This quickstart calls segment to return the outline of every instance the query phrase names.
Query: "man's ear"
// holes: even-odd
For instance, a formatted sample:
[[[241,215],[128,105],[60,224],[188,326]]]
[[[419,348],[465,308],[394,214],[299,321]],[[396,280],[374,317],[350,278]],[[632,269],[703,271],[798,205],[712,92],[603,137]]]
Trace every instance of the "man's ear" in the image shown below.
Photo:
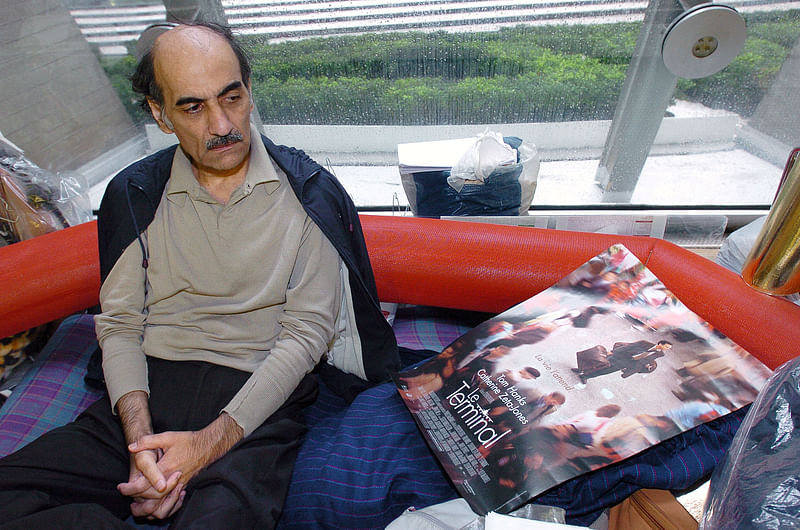
[[[170,134],[174,133],[174,127],[164,112],[163,109],[155,100],[148,98],[147,100],[152,116],[158,125],[161,131],[167,134]]]

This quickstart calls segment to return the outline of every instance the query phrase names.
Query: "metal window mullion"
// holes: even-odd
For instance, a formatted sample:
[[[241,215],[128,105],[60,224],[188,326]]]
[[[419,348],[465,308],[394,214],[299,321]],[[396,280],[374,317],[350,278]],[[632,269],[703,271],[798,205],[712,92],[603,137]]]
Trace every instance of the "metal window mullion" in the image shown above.
[[[682,7],[677,0],[650,0],[636,46],[617,105],[597,171],[595,181],[603,189],[602,202],[628,203],[631,199],[639,177],[677,84],[677,77],[666,69],[661,54],[662,41],[672,20],[682,12]]]

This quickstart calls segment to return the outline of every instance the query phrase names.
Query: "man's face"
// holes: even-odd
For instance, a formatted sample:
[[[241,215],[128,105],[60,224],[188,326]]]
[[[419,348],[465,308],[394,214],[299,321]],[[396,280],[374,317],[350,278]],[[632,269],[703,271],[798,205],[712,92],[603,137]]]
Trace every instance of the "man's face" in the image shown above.
[[[183,150],[191,160],[196,177],[224,177],[235,174],[246,167],[250,146],[249,116],[252,108],[247,82],[241,76],[239,64],[233,51],[223,38],[204,28],[192,27],[178,27],[159,37],[154,53],[156,80],[163,94],[163,108],[150,100],[151,111],[162,131],[176,134]]]

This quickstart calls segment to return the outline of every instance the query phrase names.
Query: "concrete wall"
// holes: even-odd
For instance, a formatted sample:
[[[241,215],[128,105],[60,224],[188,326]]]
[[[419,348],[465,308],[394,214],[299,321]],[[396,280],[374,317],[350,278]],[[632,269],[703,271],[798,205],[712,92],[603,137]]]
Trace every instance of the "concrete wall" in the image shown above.
[[[772,83],[767,93],[759,104],[753,116],[749,121],[750,126],[792,147],[800,147],[800,91],[800,39],[798,39],[789,55],[784,62],[776,80]]]
[[[542,160],[573,160],[598,158],[604,146],[611,120],[573,122],[498,124],[447,126],[348,126],[326,125],[264,125],[265,134],[277,143],[298,147],[320,162],[328,161],[337,165],[393,165],[397,163],[397,144],[405,143],[473,137],[488,129],[509,136],[517,136],[535,144]],[[704,117],[665,118],[660,126],[651,154],[669,154],[701,152],[730,149],[734,147],[738,118],[733,115]],[[153,123],[146,125],[149,150],[154,151],[175,143],[177,137],[162,133]]]
[[[136,132],[131,121],[90,48],[61,0],[3,0],[0,5],[0,132],[25,151],[26,156],[41,167],[55,171],[74,170],[134,136]]]

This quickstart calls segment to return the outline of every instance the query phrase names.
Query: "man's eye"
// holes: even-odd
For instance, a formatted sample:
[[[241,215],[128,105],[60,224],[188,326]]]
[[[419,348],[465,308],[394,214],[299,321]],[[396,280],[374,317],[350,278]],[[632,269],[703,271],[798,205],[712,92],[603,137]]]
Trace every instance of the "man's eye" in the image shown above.
[[[201,106],[199,104],[195,105],[192,105],[184,109],[184,112],[191,114],[197,113],[201,110]]]
[[[241,95],[230,95],[226,97],[226,100],[230,103],[234,103],[241,99]]]

